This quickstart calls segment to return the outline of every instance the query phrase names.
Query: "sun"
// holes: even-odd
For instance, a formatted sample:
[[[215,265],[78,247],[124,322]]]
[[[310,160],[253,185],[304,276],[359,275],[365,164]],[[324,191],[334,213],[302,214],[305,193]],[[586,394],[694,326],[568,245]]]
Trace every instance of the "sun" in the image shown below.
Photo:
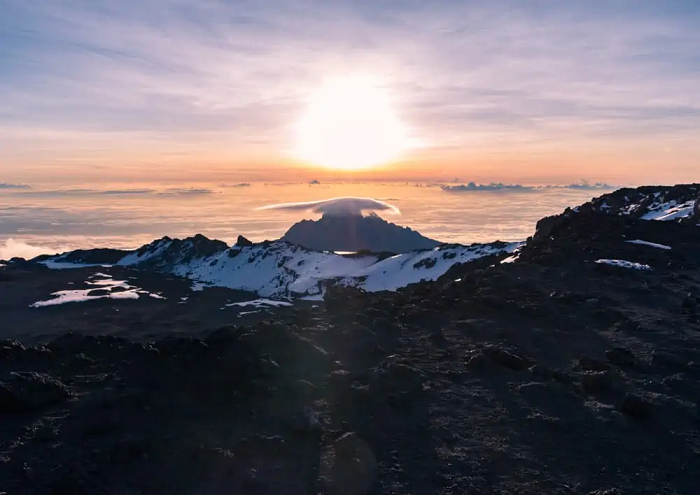
[[[398,158],[412,146],[404,126],[395,113],[389,93],[370,77],[346,76],[329,80],[310,96],[306,109],[295,125],[295,144],[292,155],[297,159],[310,164],[338,170],[363,170],[390,163]]]

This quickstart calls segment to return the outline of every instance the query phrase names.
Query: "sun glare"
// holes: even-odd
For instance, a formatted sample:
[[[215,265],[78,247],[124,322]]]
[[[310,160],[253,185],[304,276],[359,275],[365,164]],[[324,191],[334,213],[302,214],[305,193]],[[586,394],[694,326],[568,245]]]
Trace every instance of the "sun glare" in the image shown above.
[[[350,76],[330,80],[311,95],[304,113],[296,124],[294,156],[300,160],[315,165],[340,170],[360,170],[386,164],[398,158],[412,146],[405,127],[399,120],[392,107],[390,94],[369,77]]]

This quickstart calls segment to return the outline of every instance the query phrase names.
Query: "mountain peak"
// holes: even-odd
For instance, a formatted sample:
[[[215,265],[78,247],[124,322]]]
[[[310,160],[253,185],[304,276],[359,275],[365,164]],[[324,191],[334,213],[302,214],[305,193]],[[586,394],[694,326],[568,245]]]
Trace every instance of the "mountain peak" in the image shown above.
[[[252,246],[253,244],[254,243],[242,235],[239,235],[235,244],[236,247],[245,247]]]
[[[361,251],[402,253],[415,250],[432,248],[441,245],[439,241],[426,237],[410,228],[401,226],[388,222],[373,212],[365,216],[356,212],[333,211],[324,213],[319,220],[304,220],[293,225],[281,239],[311,249],[326,251]]]

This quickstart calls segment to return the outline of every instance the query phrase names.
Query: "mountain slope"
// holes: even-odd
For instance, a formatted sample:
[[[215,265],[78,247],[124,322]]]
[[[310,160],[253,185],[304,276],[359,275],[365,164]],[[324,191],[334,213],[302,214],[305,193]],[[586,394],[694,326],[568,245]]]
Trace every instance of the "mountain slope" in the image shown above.
[[[475,244],[470,246],[454,245],[442,245],[433,249],[408,252],[388,257],[375,254],[343,255],[312,250],[282,241],[228,247],[225,243],[199,235],[182,240],[165,237],[126,254],[115,262],[111,253],[109,258],[113,264],[145,270],[182,276],[201,283],[254,292],[265,297],[301,297],[320,296],[329,285],[353,286],[369,291],[395,290],[413,283],[436,280],[454,265],[485,257],[510,253],[517,249],[518,243]],[[74,253],[40,259],[50,266],[59,266],[64,263],[105,263],[90,251],[84,251],[79,257]]]
[[[645,186],[637,188],[625,188],[603,195],[580,207],[579,210],[586,210],[587,208],[607,214],[627,216],[644,220],[673,221],[680,223],[700,224],[700,184],[682,184],[674,186]]]
[[[402,253],[422,249],[437,247],[441,242],[426,237],[414,230],[388,222],[375,214],[365,216],[359,215],[342,215],[325,213],[319,220],[304,220],[293,225],[281,239],[310,249],[334,251],[355,251],[368,250],[374,252],[381,252]]]

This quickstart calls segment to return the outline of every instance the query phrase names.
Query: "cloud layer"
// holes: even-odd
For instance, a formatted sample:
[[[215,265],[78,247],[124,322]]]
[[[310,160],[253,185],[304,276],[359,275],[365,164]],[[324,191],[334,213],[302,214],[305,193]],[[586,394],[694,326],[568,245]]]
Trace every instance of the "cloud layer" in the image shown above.
[[[50,248],[51,247],[30,244],[10,238],[6,240],[4,244],[0,244],[0,260],[8,260],[15,257],[30,259],[43,254],[54,254],[63,251]]]
[[[398,207],[385,202],[370,198],[352,197],[339,197],[325,200],[305,202],[274,204],[261,207],[257,210],[277,210],[300,211],[309,211],[320,214],[337,216],[352,215],[361,215],[365,212],[376,211],[384,211],[393,214],[399,215],[400,211]]]
[[[531,186],[525,186],[518,184],[505,184],[501,183],[477,184],[473,182],[469,182],[467,185],[441,185],[441,190],[448,192],[460,192],[483,191],[515,190],[520,191],[531,190],[535,188]]]
[[[1,183],[0,183],[0,190],[5,189],[13,190],[20,189],[29,189],[32,187],[31,186],[24,184]]]
[[[454,185],[439,185],[442,190],[448,192],[464,192],[487,191],[529,191],[547,189],[563,189],[586,190],[607,190],[619,187],[602,182],[591,183],[585,180],[579,182],[566,185],[540,185],[536,186],[517,184],[508,184],[492,182],[485,184],[477,184],[473,181],[466,184]]]

